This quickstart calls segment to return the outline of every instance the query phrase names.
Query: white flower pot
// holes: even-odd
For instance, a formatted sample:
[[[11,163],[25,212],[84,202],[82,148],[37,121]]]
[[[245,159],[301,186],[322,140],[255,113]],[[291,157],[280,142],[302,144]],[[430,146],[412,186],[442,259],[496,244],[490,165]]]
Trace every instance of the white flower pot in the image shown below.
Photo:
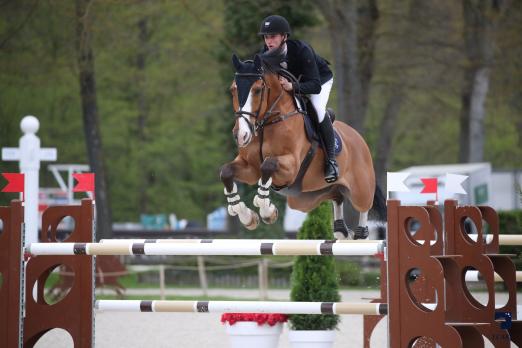
[[[267,324],[259,325],[255,322],[248,322],[245,321],[241,322],[236,322],[233,326],[226,322],[226,331],[229,336],[230,348],[277,348],[280,335],[282,331],[282,323],[278,323],[273,326]]]
[[[291,347],[296,348],[329,348],[333,347],[334,342],[335,338],[335,331],[331,330],[289,330],[289,339]]]

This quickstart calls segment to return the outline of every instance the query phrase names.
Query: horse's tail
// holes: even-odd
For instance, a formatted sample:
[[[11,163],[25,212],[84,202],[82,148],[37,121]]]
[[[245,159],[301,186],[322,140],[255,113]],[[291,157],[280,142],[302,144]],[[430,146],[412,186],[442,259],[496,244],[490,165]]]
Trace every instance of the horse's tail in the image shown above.
[[[374,196],[373,203],[371,210],[373,216],[372,217],[377,220],[382,222],[386,222],[387,218],[387,213],[386,200],[382,191],[378,184],[376,184]]]

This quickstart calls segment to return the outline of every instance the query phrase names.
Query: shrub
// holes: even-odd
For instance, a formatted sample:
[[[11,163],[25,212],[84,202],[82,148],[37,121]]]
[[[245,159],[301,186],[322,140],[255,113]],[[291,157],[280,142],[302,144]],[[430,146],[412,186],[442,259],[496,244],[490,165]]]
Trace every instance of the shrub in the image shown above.
[[[352,262],[343,261],[345,262],[337,262],[336,267],[339,274],[339,280],[342,285],[353,286],[357,286],[361,284],[361,269],[359,264]]]
[[[498,212],[499,220],[499,234],[518,234],[522,233],[522,211],[507,211],[503,212]],[[516,254],[517,256],[512,258],[512,259],[516,266],[517,270],[522,270],[522,246],[500,246],[500,253],[505,254]]]
[[[292,278],[291,301],[298,301],[323,302],[339,302],[340,300],[338,280],[335,268],[335,259],[331,256],[297,256],[293,267]],[[324,201],[318,208],[309,213],[298,235],[298,239],[333,239],[333,235],[331,223],[332,219],[332,213],[330,205]],[[336,328],[339,321],[339,315],[290,315],[290,325],[293,330],[332,330]]]

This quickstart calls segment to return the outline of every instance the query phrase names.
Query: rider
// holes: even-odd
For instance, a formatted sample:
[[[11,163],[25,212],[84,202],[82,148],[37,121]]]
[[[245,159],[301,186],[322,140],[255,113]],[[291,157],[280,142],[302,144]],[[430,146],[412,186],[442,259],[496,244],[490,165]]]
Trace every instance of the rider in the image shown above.
[[[281,48],[286,54],[286,69],[300,80],[296,84],[289,81],[284,77],[280,75],[280,83],[286,91],[309,95],[317,115],[319,127],[325,146],[325,181],[332,182],[337,180],[339,171],[335,156],[335,144],[334,133],[330,117],[326,117],[326,106],[333,82],[333,74],[329,67],[327,61],[315,53],[310,45],[300,40],[288,39],[291,33],[290,25],[284,17],[277,15],[272,15],[267,17],[261,22],[260,29],[258,34],[263,36],[265,45],[262,52],[270,51]]]

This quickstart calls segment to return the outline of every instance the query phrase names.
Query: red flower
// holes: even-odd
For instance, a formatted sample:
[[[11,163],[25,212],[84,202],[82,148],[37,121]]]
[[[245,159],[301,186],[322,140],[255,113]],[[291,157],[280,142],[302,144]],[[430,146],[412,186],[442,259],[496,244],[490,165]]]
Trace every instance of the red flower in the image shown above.
[[[233,325],[237,322],[242,321],[254,321],[258,323],[258,325],[269,324],[267,325],[273,326],[278,323],[283,323],[288,320],[288,316],[283,314],[261,313],[223,313],[221,317],[221,322],[223,323],[227,322],[231,325]]]

